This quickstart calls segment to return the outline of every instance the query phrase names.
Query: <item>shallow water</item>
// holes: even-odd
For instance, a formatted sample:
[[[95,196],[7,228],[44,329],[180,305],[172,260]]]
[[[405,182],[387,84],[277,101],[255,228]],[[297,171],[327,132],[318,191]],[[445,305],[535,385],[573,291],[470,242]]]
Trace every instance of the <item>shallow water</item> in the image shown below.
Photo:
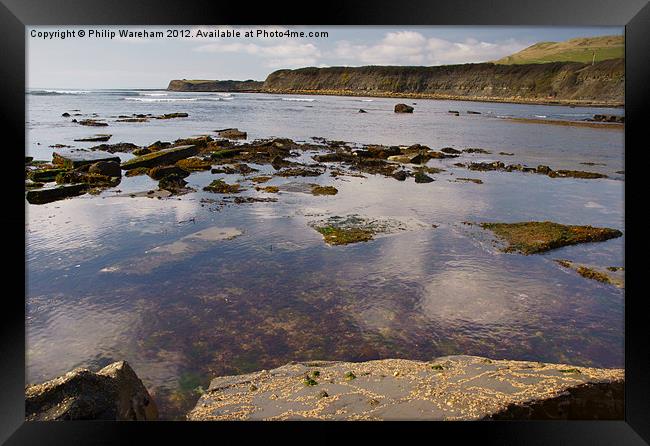
[[[624,182],[614,172],[623,169],[623,132],[611,130],[513,123],[495,116],[583,119],[597,113],[619,113],[623,110],[419,100],[413,115],[396,115],[391,110],[397,99],[182,93],[117,91],[77,94],[28,94],[28,153],[39,159],[50,159],[53,143],[87,147],[98,143],[76,143],[71,140],[96,133],[113,133],[110,143],[123,141],[144,144],[201,134],[230,126],[249,132],[249,138],[276,136],[305,140],[314,135],[360,143],[406,144],[419,143],[435,147],[482,147],[493,151],[494,155],[465,155],[460,159],[430,163],[447,169],[432,183],[399,182],[382,176],[348,177],[274,178],[264,186],[298,182],[334,185],[339,191],[336,196],[313,196],[302,192],[259,193],[245,180],[245,195],[276,197],[278,202],[220,206],[200,201],[217,196],[200,189],[217,176],[231,183],[242,176],[193,173],[187,180],[198,192],[166,199],[132,198],[127,194],[157,187],[148,177],[124,178],[119,186],[94,197],[88,195],[43,205],[26,205],[28,273],[27,318],[27,378],[30,383],[46,380],[77,366],[98,367],[120,358],[129,361],[159,402],[164,417],[177,417],[199,397],[193,389],[207,386],[210,377],[275,367],[293,360],[325,359],[358,360],[399,357],[423,360],[452,353],[622,368],[624,291],[583,277],[554,263],[557,257],[602,266],[623,266],[624,237],[600,243],[578,245],[532,256],[499,253],[488,235],[463,222],[544,220],[624,229]],[[371,242],[329,247],[309,224],[337,215],[399,220],[408,230],[381,235]],[[614,179],[578,180],[519,173],[475,172],[453,167],[453,162],[489,160],[605,172]],[[105,117],[119,114],[189,112],[190,118],[142,123],[110,123],[109,127],[88,128],[72,124],[59,114],[75,109]],[[484,184],[453,182],[458,177],[479,178]],[[605,163],[601,166],[581,166],[584,161]],[[142,101],[148,99],[195,99],[180,101]],[[465,110],[482,111],[483,115],[464,115]],[[459,118],[448,114],[448,109],[461,111]],[[272,168],[256,165],[262,175]],[[499,151],[514,152],[514,156],[499,156]]]

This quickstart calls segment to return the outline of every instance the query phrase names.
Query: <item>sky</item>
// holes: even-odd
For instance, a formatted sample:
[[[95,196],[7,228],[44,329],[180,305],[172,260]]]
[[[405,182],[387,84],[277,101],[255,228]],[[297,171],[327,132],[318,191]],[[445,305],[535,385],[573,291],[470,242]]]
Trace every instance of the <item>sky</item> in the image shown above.
[[[70,27],[27,27],[27,88],[42,88],[98,89],[105,88],[166,88],[171,79],[264,80],[269,73],[282,68],[377,65],[440,65],[491,61],[509,55],[540,41],[561,41],[577,37],[623,34],[623,27],[500,27],[492,26],[472,27],[450,26],[413,27],[377,26],[350,27],[338,26],[280,27],[241,26],[161,27],[148,26],[129,27],[74,26]],[[327,32],[327,37],[257,36],[258,31],[283,32],[288,30],[299,32]],[[119,37],[119,30],[155,32],[162,31],[164,37]],[[199,33],[239,31],[240,37],[203,37]],[[167,30],[176,30],[182,37],[167,37]],[[98,35],[90,36],[90,30]],[[85,35],[79,36],[80,29]]]

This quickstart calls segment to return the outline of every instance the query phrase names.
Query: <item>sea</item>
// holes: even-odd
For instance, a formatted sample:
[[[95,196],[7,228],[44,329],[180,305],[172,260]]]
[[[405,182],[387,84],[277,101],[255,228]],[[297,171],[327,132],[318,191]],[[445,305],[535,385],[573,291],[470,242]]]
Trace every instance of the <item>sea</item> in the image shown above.
[[[158,187],[148,176],[124,177],[119,185],[101,192],[40,205],[26,204],[26,369],[28,384],[46,381],[79,366],[95,370],[120,359],[128,361],[156,399],[163,419],[181,419],[215,376],[238,374],[277,367],[291,361],[322,360],[361,361],[388,358],[430,360],[439,356],[461,354],[600,367],[624,367],[624,289],[582,277],[557,263],[558,258],[596,267],[624,267],[624,133],[620,128],[595,128],[515,122],[507,118],[582,121],[596,114],[624,114],[624,109],[437,100],[246,93],[201,93],[158,90],[93,90],[40,88],[26,91],[26,155],[50,161],[56,145],[73,146],[65,150],[87,149],[99,143],[73,141],[99,133],[112,134],[109,144],[127,142],[142,145],[216,133],[218,129],[237,128],[248,133],[248,140],[277,137],[312,143],[322,138],[354,144],[423,145],[433,148],[481,148],[491,153],[464,153],[458,158],[429,161],[430,166],[445,169],[430,183],[401,182],[381,175],[274,178],[263,186],[300,182],[336,186],[335,196],[312,196],[298,187],[272,195],[256,191],[248,176],[197,172],[185,179],[196,192],[159,199],[139,193]],[[466,222],[513,222],[544,221],[621,229],[623,237],[604,242],[575,245],[532,256],[502,252],[487,233]],[[399,220],[407,230],[378,236],[371,241],[341,246],[326,245],[313,223],[336,216]],[[552,178],[531,173],[468,171],[454,163],[493,161],[606,173],[603,179]],[[220,205],[201,188],[216,178],[242,182],[242,196],[271,197],[278,201]],[[176,113],[187,112],[189,117],[138,123],[116,122],[119,115]],[[71,119],[104,119],[108,127],[84,127]],[[395,114],[392,107],[401,101],[416,108],[413,114]],[[262,175],[274,173],[272,166],[251,164]],[[300,154],[299,161],[312,164],[315,151]],[[457,179],[470,177],[482,184]],[[125,161],[131,154],[117,153]]]

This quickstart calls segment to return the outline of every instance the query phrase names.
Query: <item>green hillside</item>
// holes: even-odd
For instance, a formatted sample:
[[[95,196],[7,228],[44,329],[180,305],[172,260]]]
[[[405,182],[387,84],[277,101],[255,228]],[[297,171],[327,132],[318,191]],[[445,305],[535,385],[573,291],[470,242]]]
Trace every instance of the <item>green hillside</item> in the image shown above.
[[[612,35],[610,36],[604,36],[584,38],[576,38],[561,42],[541,42],[533,45],[519,52],[495,61],[496,64],[523,64],[538,63],[561,62],[572,62],[591,63],[595,54],[595,62],[611,59],[624,58],[624,37],[621,35]]]

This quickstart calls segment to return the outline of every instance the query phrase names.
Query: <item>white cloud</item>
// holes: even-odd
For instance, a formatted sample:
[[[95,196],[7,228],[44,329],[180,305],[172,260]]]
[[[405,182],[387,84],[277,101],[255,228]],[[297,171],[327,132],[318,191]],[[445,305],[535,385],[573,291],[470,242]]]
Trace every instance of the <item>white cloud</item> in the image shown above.
[[[193,50],[199,52],[222,53],[233,53],[253,55],[265,59],[264,66],[275,68],[284,67],[296,67],[309,65],[313,65],[318,61],[321,56],[321,52],[316,45],[309,43],[303,43],[296,41],[286,41],[280,44],[262,45],[255,43],[245,43],[235,42],[220,41],[209,44],[201,45]]]
[[[382,65],[435,65],[480,62],[484,62],[500,58],[518,51],[530,45],[530,42],[520,42],[513,39],[494,43],[481,41],[471,38],[458,42],[437,38],[425,38],[421,33],[410,31],[388,32],[379,43],[373,45],[355,44],[348,41],[338,41],[331,57],[352,61],[357,65],[369,64]]]

